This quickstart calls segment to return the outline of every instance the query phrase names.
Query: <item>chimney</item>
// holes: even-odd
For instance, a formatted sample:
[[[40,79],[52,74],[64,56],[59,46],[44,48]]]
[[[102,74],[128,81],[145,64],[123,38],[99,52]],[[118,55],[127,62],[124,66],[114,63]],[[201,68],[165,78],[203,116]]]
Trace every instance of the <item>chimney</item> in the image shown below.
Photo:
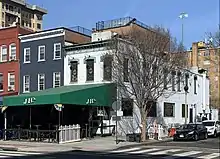
[[[195,41],[192,45],[192,52],[191,59],[192,63],[191,61],[192,66],[190,67],[196,67],[197,69],[198,65],[198,43],[196,42]]]

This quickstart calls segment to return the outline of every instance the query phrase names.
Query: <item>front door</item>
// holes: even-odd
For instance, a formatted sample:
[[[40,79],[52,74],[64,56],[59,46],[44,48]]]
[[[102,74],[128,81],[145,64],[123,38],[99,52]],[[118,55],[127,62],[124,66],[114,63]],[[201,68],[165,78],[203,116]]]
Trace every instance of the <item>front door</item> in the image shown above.
[[[190,108],[189,117],[189,123],[193,123],[193,108]]]

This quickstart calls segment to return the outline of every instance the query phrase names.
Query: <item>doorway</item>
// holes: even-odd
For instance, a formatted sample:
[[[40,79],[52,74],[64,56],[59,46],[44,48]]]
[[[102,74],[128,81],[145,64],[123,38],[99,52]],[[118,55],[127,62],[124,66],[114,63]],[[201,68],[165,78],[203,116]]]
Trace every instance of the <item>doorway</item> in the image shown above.
[[[189,119],[189,123],[193,123],[193,108],[190,108]]]

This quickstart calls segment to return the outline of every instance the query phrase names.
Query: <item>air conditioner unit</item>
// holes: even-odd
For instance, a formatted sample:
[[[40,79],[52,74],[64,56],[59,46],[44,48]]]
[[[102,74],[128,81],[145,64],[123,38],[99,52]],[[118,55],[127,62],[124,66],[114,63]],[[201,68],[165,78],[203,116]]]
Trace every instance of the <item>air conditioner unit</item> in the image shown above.
[[[12,61],[16,60],[16,56],[10,56],[10,60]]]
[[[8,91],[14,91],[15,89],[15,87],[13,86],[8,86]]]

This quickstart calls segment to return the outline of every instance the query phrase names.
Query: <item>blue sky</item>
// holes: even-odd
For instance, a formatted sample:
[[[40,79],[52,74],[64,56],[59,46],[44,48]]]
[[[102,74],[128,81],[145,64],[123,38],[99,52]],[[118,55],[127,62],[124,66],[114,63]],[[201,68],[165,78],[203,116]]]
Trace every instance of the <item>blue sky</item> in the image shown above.
[[[181,40],[181,21],[178,17],[181,12],[187,12],[189,16],[188,18],[184,20],[184,44],[188,47],[190,47],[192,42],[203,40],[206,32],[212,32],[217,30],[220,19],[220,15],[219,7],[220,9],[220,4],[219,0],[186,0],[182,1],[178,0],[27,0],[27,2],[41,6],[48,10],[48,15],[45,16],[44,21],[44,29],[51,28],[62,26],[70,27],[77,26],[82,26],[89,29],[95,26],[95,22],[103,20],[109,20],[122,17],[129,16],[133,17],[146,24],[151,26],[156,25],[161,25],[165,27],[170,29],[172,34],[179,40]]]

